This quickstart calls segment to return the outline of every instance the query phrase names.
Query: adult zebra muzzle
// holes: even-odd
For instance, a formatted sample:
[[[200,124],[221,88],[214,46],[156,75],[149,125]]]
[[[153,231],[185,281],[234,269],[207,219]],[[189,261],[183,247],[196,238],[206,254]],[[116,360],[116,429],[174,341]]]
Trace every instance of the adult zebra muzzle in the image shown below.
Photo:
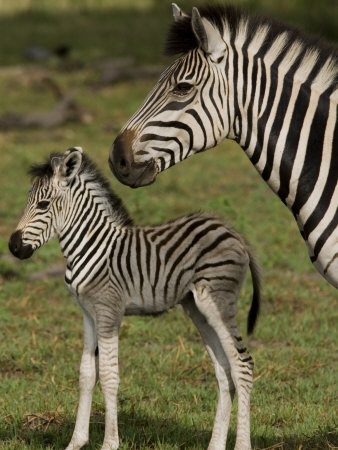
[[[114,142],[110,152],[109,161],[109,167],[118,180],[124,184],[134,188],[151,184],[155,181],[157,173],[155,162],[153,159],[140,163],[135,162],[131,151],[134,134],[132,130],[127,130],[118,135]]]
[[[22,239],[22,233],[20,230],[16,230],[11,236],[9,242],[9,249],[14,256],[20,259],[26,259],[31,257],[34,251],[33,247],[30,245],[23,244]]]

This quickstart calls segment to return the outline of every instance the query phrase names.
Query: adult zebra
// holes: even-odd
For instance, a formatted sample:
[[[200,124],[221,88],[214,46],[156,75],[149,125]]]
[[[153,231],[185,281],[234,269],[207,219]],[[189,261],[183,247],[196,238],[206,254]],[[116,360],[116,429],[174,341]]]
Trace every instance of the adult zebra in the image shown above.
[[[233,139],[240,144],[262,177],[292,212],[307,246],[311,261],[325,279],[338,289],[338,129],[337,125],[338,79],[338,51],[316,40],[304,36],[296,30],[268,19],[249,15],[234,7],[209,6],[199,9],[193,8],[191,17],[183,13],[177,6],[173,5],[175,21],[169,32],[166,47],[167,54],[182,54],[177,60],[166,69],[142,106],[130,119],[117,137],[111,150],[109,162],[113,172],[122,183],[135,187],[153,183],[157,174],[193,154],[215,146],[225,138]]]

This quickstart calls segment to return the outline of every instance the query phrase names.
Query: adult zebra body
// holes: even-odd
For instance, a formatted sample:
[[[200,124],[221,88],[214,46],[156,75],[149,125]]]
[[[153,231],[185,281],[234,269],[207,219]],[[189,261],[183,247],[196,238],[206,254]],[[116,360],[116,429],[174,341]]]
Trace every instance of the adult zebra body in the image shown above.
[[[116,399],[118,384],[118,331],[124,314],[151,314],[164,312],[179,302],[198,328],[213,362],[219,388],[219,400],[209,449],[220,449],[225,447],[233,396],[236,388],[238,396],[238,409],[236,450],[250,449],[250,417],[249,404],[252,385],[253,360],[244,346],[236,324],[236,305],[241,286],[250,265],[254,290],[253,300],[248,319],[248,332],[252,331],[258,312],[260,295],[259,276],[256,262],[248,247],[239,235],[220,220],[204,214],[193,214],[162,225],[144,227],[134,226],[120,200],[113,194],[108,185],[80,148],[72,148],[63,155],[54,155],[46,163],[32,167],[31,174],[35,177],[24,214],[10,240],[9,246],[13,254],[20,258],[28,258],[54,235],[58,236],[60,245],[67,262],[65,281],[83,310],[84,326],[84,347],[80,369],[80,397],[75,429],[68,450],[78,449],[87,444],[92,393],[99,373],[106,406],[104,450],[118,448],[117,413]]]
[[[267,19],[251,16],[233,7],[209,7],[193,10],[191,17],[186,15],[174,4],[174,22],[168,36],[167,54],[182,54],[162,75],[158,83],[140,108],[127,123],[114,142],[109,159],[111,169],[121,182],[136,187],[154,182],[157,174],[193,154],[215,146],[225,138],[233,139],[239,143],[263,178],[293,213],[307,246],[310,258],[316,268],[333,286],[338,287],[338,130],[337,122],[338,80],[337,50],[304,36],[300,32]]]

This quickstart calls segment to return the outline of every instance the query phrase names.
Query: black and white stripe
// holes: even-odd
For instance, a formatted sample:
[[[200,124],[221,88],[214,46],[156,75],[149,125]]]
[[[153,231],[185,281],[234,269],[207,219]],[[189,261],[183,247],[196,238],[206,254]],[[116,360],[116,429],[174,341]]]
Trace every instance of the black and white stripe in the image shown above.
[[[262,177],[292,212],[307,246],[311,260],[319,272],[334,286],[338,288],[338,128],[337,124],[338,76],[337,50],[317,40],[306,37],[297,30],[264,18],[249,15],[234,7],[209,7],[193,10],[191,17],[184,14],[174,5],[175,22],[168,35],[167,52],[171,54],[182,54],[164,73],[146,101],[128,122],[115,141],[110,158],[112,170],[122,183],[137,187],[154,181],[157,174],[193,154],[215,146],[225,138],[234,139],[242,147]],[[128,133],[128,140],[122,140]]]
[[[118,330],[124,314],[159,314],[180,303],[198,328],[213,361],[219,388],[219,399],[210,448],[225,448],[226,439],[233,395],[236,387],[238,399],[237,449],[250,449],[250,419],[249,406],[252,383],[253,361],[243,344],[236,323],[237,299],[249,266],[251,270],[254,292],[248,319],[248,331],[252,332],[258,313],[260,294],[259,276],[256,262],[244,240],[231,228],[219,219],[202,213],[194,214],[158,226],[134,226],[120,200],[113,194],[108,185],[80,148],[72,148],[63,155],[54,155],[45,163],[33,167],[30,172],[34,179],[24,214],[10,240],[10,250],[18,257],[27,258],[53,236],[57,236],[67,264],[65,279],[67,286],[75,296],[84,313],[84,349],[80,371],[80,400],[74,434],[67,450],[78,449],[88,441],[89,416],[92,393],[99,372],[100,379],[106,402],[106,425],[103,449],[114,449],[118,447],[116,400],[118,381]]]

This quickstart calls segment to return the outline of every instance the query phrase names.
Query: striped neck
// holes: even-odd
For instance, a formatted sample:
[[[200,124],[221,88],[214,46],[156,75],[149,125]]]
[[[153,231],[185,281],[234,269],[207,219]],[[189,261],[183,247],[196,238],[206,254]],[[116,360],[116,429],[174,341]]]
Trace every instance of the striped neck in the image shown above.
[[[244,150],[257,170],[272,189],[292,211],[294,215],[298,216],[309,195],[309,184],[315,185],[320,175],[321,162],[331,154],[322,153],[325,149],[325,122],[335,123],[334,115],[337,107],[338,94],[335,81],[337,70],[334,57],[329,55],[326,59],[321,58],[319,49],[308,47],[300,40],[291,41],[287,31],[281,32],[267,48],[265,43],[269,30],[267,26],[260,27],[249,44],[245,25],[238,30],[229,50],[229,62],[227,72],[229,79],[230,100],[234,137]],[[334,125],[326,137],[327,142],[332,141],[334,136]],[[306,215],[298,217],[302,224],[307,219]],[[328,158],[323,167],[329,166]]]
[[[114,209],[107,194],[103,189],[101,184],[89,175],[85,173],[75,179],[72,186],[67,195],[63,200],[62,211],[62,224],[58,235],[61,249],[65,258],[71,257],[73,260],[79,256],[83,255],[101,239],[105,238],[114,232],[116,228],[121,226],[126,223],[125,217],[118,208]],[[115,205],[118,206],[119,202]]]

